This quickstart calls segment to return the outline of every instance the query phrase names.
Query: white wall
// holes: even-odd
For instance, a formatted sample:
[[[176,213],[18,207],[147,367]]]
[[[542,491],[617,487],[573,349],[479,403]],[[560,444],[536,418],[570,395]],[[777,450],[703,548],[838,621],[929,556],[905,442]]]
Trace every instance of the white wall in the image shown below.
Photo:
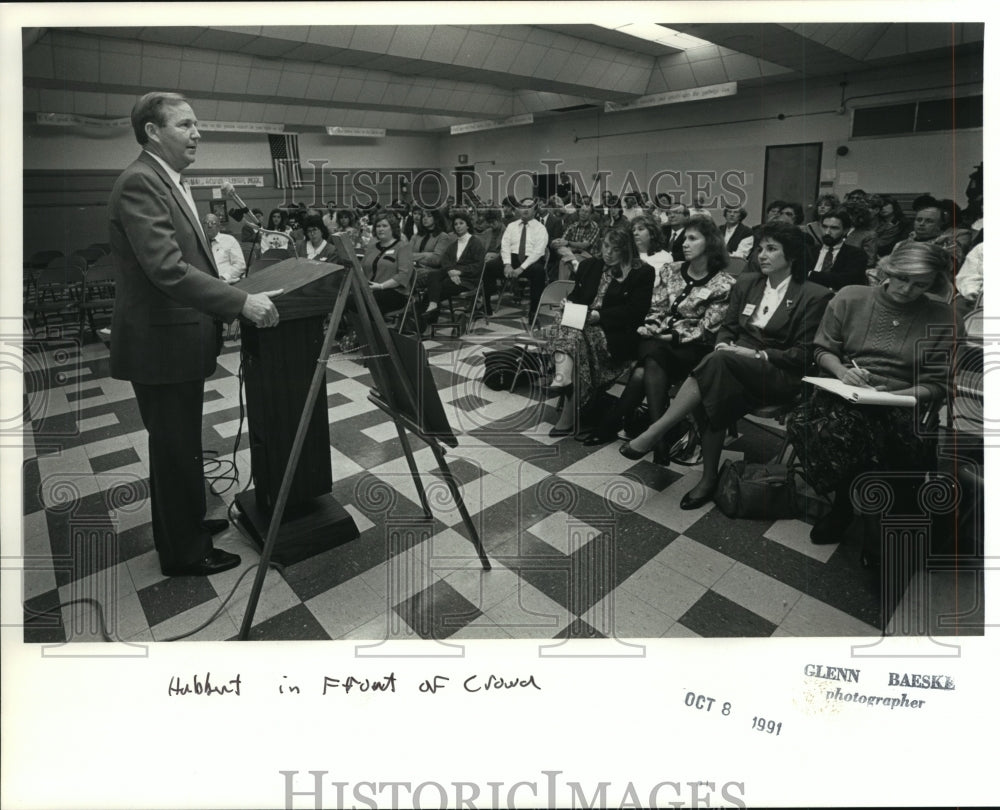
[[[831,190],[840,195],[856,187],[887,192],[925,191],[963,201],[962,193],[973,166],[982,160],[982,130],[966,130],[896,137],[850,139],[851,107],[949,96],[950,89],[926,90],[933,86],[949,84],[953,77],[951,63],[919,63],[847,78],[846,97],[902,90],[907,92],[848,101],[846,113],[839,113],[842,90],[837,81],[769,85],[763,88],[740,87],[735,97],[665,106],[624,113],[580,112],[539,120],[534,125],[442,138],[439,159],[442,171],[451,172],[460,153],[467,153],[484,187],[481,197],[496,196],[486,172],[501,171],[507,179],[519,169],[551,174],[542,161],[561,162],[560,170],[580,171],[589,185],[597,171],[611,171],[608,188],[617,194],[632,171],[644,188],[659,170],[699,170],[720,175],[728,170],[745,170],[749,221],[757,222],[761,214],[766,145],[823,142],[822,169],[837,173]],[[981,68],[973,63],[958,66],[958,75],[982,80]],[[657,190],[672,192],[677,183],[664,177]],[[981,84],[956,89],[959,94],[982,93]],[[531,193],[527,179],[517,184],[516,194]],[[686,202],[692,199],[692,184],[685,178]],[[838,146],[847,146],[850,152],[842,158],[835,155]],[[711,190],[723,191],[717,183]]]

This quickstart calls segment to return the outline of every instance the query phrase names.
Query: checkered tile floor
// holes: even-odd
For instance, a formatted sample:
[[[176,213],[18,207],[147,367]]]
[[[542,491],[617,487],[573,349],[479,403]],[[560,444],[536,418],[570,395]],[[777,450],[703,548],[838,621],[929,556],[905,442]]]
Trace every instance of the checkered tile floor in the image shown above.
[[[841,545],[813,546],[804,521],[730,521],[710,504],[697,511],[680,511],[678,501],[697,479],[696,471],[623,459],[616,443],[590,450],[572,438],[549,439],[556,403],[527,385],[517,393],[495,392],[480,384],[483,351],[499,338],[522,329],[511,309],[461,340],[425,340],[440,396],[460,444],[446,454],[494,568],[484,573],[427,446],[412,440],[435,518],[424,518],[393,424],[368,399],[370,377],[354,355],[333,356],[328,365],[328,400],[334,495],[356,520],[360,538],[267,575],[251,633],[253,639],[637,638],[879,635],[882,630],[879,582],[859,561],[860,527]],[[242,555],[242,567],[210,578],[165,578],[160,574],[150,526],[146,438],[129,384],[111,379],[104,345],[48,338],[25,349],[25,408],[31,419],[24,441],[23,498],[25,640],[33,643],[99,639],[94,606],[80,603],[44,613],[60,603],[91,596],[102,603],[111,635],[119,640],[163,640],[194,632],[190,638],[220,640],[237,636],[254,576],[239,577],[259,559],[255,548],[234,526],[216,538],[216,545]],[[231,459],[240,424],[237,345],[228,344],[205,395],[203,447]],[[908,591],[903,601],[923,615],[982,611],[974,574],[947,573]],[[762,459],[774,453],[777,440],[744,421],[726,455]],[[225,516],[233,498],[250,477],[246,426],[235,458],[241,483],[209,498],[209,517]]]

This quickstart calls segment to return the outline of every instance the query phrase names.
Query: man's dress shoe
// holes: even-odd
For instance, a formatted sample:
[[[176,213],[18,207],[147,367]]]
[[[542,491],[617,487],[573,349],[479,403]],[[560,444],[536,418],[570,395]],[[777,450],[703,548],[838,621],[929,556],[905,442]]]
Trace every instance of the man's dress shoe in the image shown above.
[[[217,534],[227,529],[230,524],[227,519],[217,518],[215,519],[205,519],[201,521],[201,526],[212,535]]]
[[[164,576],[210,576],[237,567],[241,561],[240,556],[215,548],[206,557],[199,561],[188,565],[168,567],[160,567]]]

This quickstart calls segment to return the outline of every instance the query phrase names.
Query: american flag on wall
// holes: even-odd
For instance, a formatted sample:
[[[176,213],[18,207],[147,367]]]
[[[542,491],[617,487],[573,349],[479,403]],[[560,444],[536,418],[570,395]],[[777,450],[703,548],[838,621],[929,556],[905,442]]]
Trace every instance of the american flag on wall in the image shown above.
[[[299,188],[303,185],[297,139],[298,134],[269,134],[268,139],[275,177],[276,188]]]

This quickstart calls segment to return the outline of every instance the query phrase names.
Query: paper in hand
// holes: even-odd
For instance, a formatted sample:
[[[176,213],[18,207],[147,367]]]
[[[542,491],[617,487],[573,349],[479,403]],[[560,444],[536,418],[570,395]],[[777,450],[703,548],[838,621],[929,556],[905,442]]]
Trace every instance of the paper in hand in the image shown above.
[[[581,330],[585,327],[589,310],[587,306],[570,302],[566,302],[564,306],[561,325]]]

